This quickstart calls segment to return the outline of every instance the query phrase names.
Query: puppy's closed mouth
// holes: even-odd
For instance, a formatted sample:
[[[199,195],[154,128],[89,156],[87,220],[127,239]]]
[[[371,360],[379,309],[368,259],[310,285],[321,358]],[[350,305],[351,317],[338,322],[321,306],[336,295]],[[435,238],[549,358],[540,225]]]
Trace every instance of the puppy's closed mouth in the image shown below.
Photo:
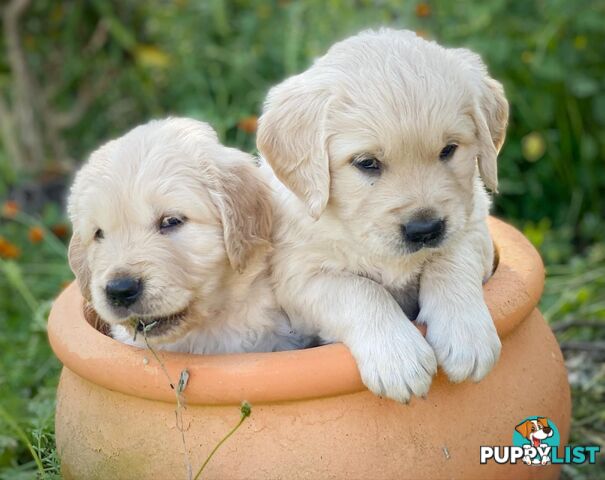
[[[150,337],[163,335],[181,322],[187,313],[187,309],[185,309],[180,312],[166,316],[156,317],[131,317],[129,322],[135,332],[135,338],[137,333],[144,333],[145,335]]]

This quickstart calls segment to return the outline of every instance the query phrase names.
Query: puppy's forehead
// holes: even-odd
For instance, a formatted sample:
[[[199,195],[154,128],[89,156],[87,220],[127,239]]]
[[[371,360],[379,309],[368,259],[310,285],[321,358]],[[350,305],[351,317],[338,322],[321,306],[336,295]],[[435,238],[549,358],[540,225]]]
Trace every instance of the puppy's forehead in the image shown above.
[[[218,217],[205,184],[206,168],[218,154],[216,144],[209,142],[206,149],[203,144],[191,145],[173,136],[154,137],[152,132],[143,132],[145,135],[126,136],[116,142],[113,148],[102,158],[97,158],[94,167],[94,179],[87,183],[82,192],[82,205],[88,205],[95,222],[109,229],[113,225],[138,223],[145,224],[156,221],[158,216],[171,213],[185,215],[192,219],[202,221],[212,221]]]
[[[327,119],[332,130],[331,140],[340,141],[344,137],[357,137],[360,143],[380,145],[384,150],[397,150],[403,143],[409,150],[414,148],[435,150],[435,146],[451,140],[459,142],[471,142],[474,137],[475,129],[471,114],[475,98],[468,65],[452,51],[410,35],[385,35],[368,34],[354,37],[337,45],[313,67],[317,71],[331,72],[334,98]]]
[[[400,110],[380,107],[391,102],[374,101],[371,105],[358,104],[355,109],[345,108],[339,111],[337,102],[328,116],[327,127],[329,131],[329,146],[331,156],[338,159],[345,159],[359,153],[368,152],[387,159],[395,159],[407,156],[415,158],[428,156],[432,157],[448,143],[465,144],[469,145],[476,141],[476,126],[471,116],[463,106],[453,105],[441,108],[432,108],[425,102],[410,99],[409,107],[416,105],[416,109],[408,108]]]
[[[475,141],[476,127],[470,115],[462,110],[451,110],[433,119],[430,113],[423,118],[419,110],[410,116],[400,112],[383,111],[379,118],[370,118],[366,113],[372,114],[372,110],[364,110],[361,106],[355,115],[334,111],[329,118],[328,122],[330,145],[330,153],[337,158],[346,157],[363,152],[368,152],[389,158],[393,158],[402,155],[422,156],[440,151],[447,143],[470,144]]]

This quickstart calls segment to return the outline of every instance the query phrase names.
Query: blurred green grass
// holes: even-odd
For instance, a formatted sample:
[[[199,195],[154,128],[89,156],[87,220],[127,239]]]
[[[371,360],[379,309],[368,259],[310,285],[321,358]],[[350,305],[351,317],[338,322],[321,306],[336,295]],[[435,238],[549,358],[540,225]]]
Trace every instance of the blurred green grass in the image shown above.
[[[23,428],[49,479],[59,474],[53,439],[54,389],[60,369],[45,340],[45,318],[51,301],[71,277],[64,252],[68,234],[58,227],[65,223],[60,202],[72,171],[95,146],[145,120],[170,114],[186,115],[209,121],[228,144],[254,152],[254,121],[269,86],[303,69],[332,43],[363,28],[386,25],[408,28],[447,45],[469,47],[482,55],[493,76],[503,81],[512,108],[507,142],[500,156],[500,194],[495,199],[495,213],[518,226],[541,251],[549,273],[541,308],[556,329],[568,360],[574,400],[572,442],[605,444],[605,377],[603,345],[605,338],[605,74],[605,2],[598,0],[523,2],[519,0],[402,2],[393,0],[263,1],[239,0],[118,2],[97,0],[82,2],[37,0],[24,13],[18,28],[24,57],[31,74],[31,102],[43,160],[27,149],[21,130],[0,138],[0,199],[17,198],[21,212],[0,216],[0,303],[0,404],[10,419],[0,416],[0,480],[43,476],[9,420]],[[19,79],[13,72],[7,31],[0,36],[0,90],[0,107],[5,104],[8,118],[17,123]],[[565,468],[565,475],[571,478],[597,478],[597,467]],[[21,143],[21,162],[10,155],[13,138]]]

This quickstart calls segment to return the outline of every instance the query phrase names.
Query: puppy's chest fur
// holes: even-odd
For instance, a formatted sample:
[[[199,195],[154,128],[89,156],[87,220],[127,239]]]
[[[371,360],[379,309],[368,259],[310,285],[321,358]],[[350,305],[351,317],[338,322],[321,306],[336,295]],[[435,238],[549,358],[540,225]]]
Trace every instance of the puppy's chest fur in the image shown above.
[[[425,265],[434,257],[426,253],[424,257],[387,264],[358,257],[355,265],[352,270],[358,275],[370,279],[383,286],[393,297],[407,317],[411,320],[416,320],[420,311],[419,298],[419,294],[421,275]]]
[[[411,320],[415,320],[420,312],[419,295],[421,271],[414,271],[410,273],[401,276],[395,281],[389,281],[381,275],[377,273],[373,273],[364,272],[359,274],[380,284],[390,293],[407,317]]]
[[[393,297],[410,320],[416,320],[420,311],[419,298],[420,274],[418,274],[410,280],[406,285],[400,286],[384,286]]]

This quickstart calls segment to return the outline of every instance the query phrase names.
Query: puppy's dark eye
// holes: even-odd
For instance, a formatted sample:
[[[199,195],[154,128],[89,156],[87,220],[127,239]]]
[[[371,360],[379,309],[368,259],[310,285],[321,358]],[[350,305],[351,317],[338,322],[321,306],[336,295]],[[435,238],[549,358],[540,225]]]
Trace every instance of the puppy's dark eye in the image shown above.
[[[104,234],[103,230],[99,229],[97,229],[94,234],[94,239],[98,241],[104,238]]]
[[[181,225],[184,223],[185,219],[184,217],[172,216],[166,216],[161,219],[159,227],[161,233],[165,232]]]
[[[445,161],[449,160],[454,154],[458,147],[458,145],[453,143],[445,146],[441,151],[439,155],[440,160]]]
[[[379,160],[374,157],[370,156],[359,156],[354,158],[352,162],[355,167],[364,172],[372,174],[379,174],[382,168],[382,164]]]

